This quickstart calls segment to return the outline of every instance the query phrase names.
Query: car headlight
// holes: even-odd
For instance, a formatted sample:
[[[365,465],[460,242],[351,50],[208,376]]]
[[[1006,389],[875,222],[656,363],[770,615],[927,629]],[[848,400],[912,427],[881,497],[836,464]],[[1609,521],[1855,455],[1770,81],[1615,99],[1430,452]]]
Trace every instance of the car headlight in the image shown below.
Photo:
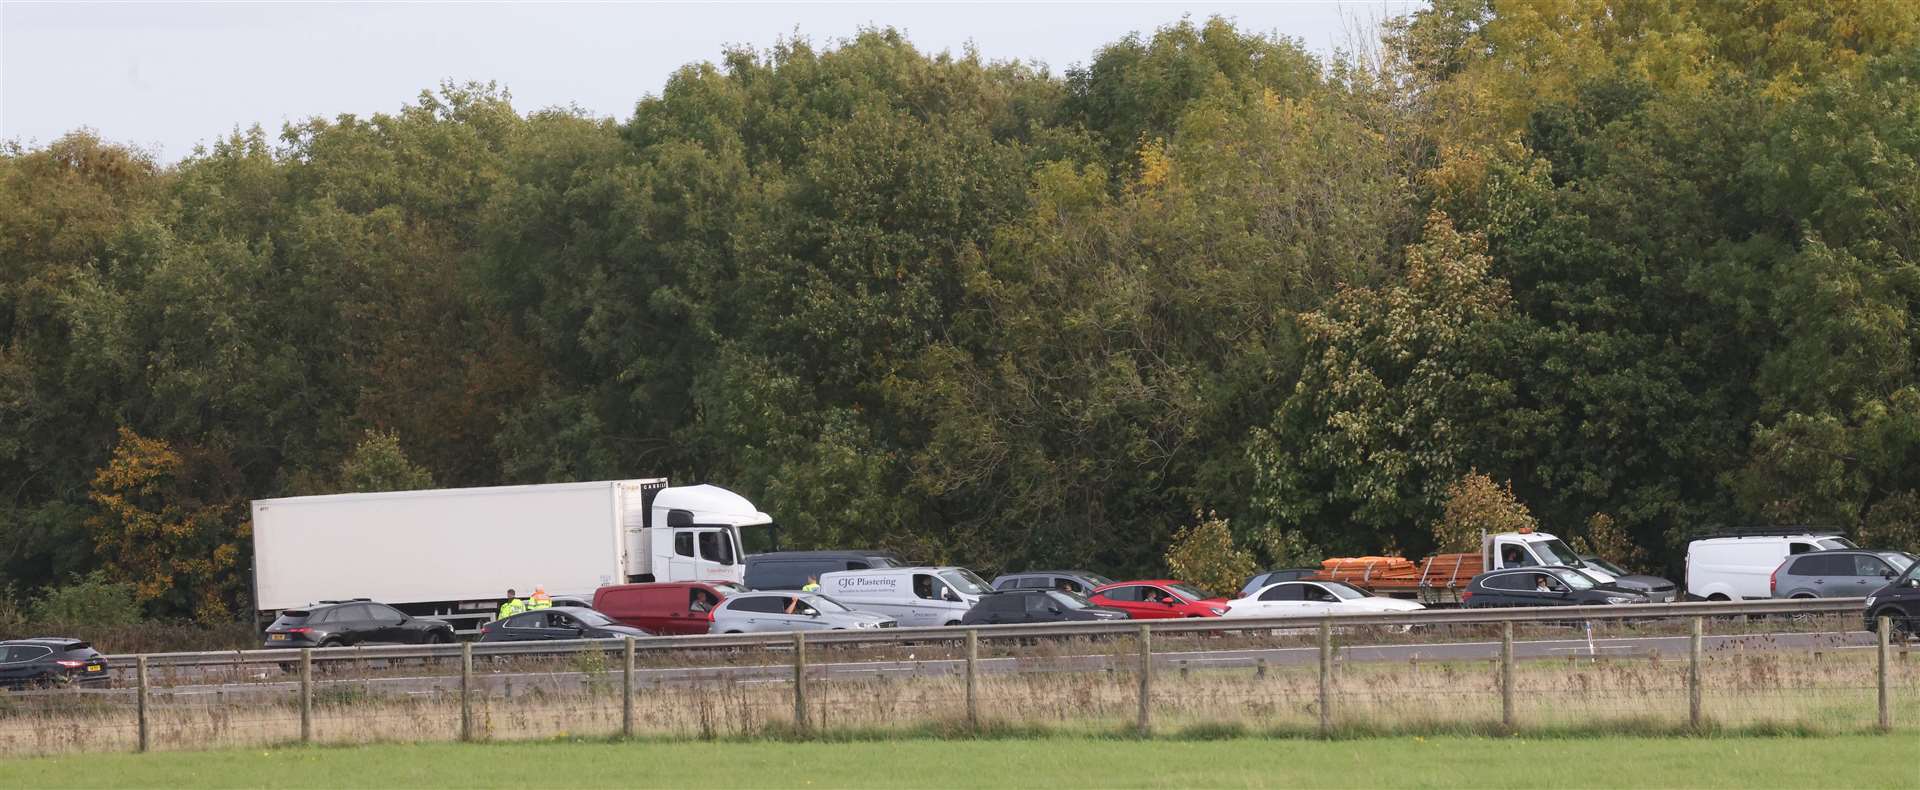
[[[1615,605],[1632,603],[1635,599],[1628,597],[1610,596],[1605,598],[1606,603]]]
[[[1209,607],[1209,611],[1216,616],[1222,616],[1227,612],[1227,608],[1215,607]]]
[[[1871,608],[1875,601],[1877,596],[1869,596],[1864,599],[1864,604],[1866,608]]]

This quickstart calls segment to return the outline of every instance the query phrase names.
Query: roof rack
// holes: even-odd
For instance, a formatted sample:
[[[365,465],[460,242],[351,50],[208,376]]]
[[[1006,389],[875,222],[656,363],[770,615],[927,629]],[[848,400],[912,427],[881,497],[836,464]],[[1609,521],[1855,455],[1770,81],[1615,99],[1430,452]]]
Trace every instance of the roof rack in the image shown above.
[[[1692,540],[1722,538],[1763,537],[1784,537],[1807,536],[1814,537],[1845,536],[1844,531],[1830,528],[1798,527],[1789,526],[1785,527],[1758,527],[1726,529],[1695,536]]]
[[[371,598],[359,597],[361,598],[339,599],[324,599],[316,602],[320,604],[334,604],[358,602],[370,602]]]

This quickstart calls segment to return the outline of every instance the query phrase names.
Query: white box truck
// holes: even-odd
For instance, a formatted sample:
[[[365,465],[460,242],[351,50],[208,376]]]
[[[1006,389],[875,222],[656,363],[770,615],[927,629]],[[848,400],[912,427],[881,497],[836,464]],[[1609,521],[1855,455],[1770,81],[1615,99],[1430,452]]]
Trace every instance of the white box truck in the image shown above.
[[[539,584],[551,595],[590,601],[596,588],[609,584],[658,581],[744,580],[741,530],[772,532],[772,519],[739,494],[711,485],[672,487],[665,478],[534,485],[331,495],[256,500],[252,503],[256,616],[269,623],[279,611],[324,600],[365,598],[389,604],[411,614],[441,618],[465,632],[492,618],[510,587],[524,598]]]

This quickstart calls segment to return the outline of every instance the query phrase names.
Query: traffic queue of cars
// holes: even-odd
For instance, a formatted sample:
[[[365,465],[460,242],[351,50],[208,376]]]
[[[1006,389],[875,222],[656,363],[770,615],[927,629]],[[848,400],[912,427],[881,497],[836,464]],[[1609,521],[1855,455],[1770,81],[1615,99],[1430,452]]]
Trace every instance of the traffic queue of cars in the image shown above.
[[[888,553],[871,551],[776,552],[749,558],[746,586],[725,582],[658,582],[603,586],[587,601],[561,600],[553,607],[516,614],[479,627],[482,642],[599,638],[656,635],[725,634],[1114,620],[1118,619],[1306,617],[1419,610],[1425,605],[1403,594],[1387,572],[1379,589],[1336,579],[1353,561],[1331,559],[1326,567],[1271,570],[1254,575],[1231,599],[1215,596],[1175,579],[1119,581],[1086,570],[1032,570],[1002,575],[989,583],[961,566],[913,566]],[[1689,575],[1712,594],[1723,586],[1739,596],[1789,598],[1879,595],[1868,599],[1869,618],[1888,613],[1905,627],[1909,611],[1920,615],[1920,583],[1911,554],[1859,549],[1835,535],[1767,535],[1704,539],[1690,547]],[[1674,585],[1656,577],[1634,575],[1589,555],[1580,567],[1508,561],[1459,585],[1453,602],[1469,608],[1637,604],[1673,600]],[[286,611],[264,634],[267,647],[310,647],[378,643],[429,644],[453,641],[453,628],[432,618],[414,617],[376,602],[354,599]],[[1763,595],[1751,595],[1749,579],[1768,570]]]

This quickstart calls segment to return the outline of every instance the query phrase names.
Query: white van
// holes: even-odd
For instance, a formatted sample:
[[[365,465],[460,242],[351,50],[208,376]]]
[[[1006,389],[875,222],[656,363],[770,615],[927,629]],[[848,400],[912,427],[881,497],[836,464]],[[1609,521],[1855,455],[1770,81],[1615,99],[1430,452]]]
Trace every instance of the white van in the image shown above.
[[[821,591],[856,610],[879,613],[893,617],[901,627],[921,627],[959,624],[962,617],[991,587],[983,580],[964,567],[929,567],[879,568],[830,572],[820,575]]]
[[[1772,597],[1769,580],[1775,569],[1789,556],[1820,550],[1856,548],[1855,544],[1837,533],[1803,531],[1743,535],[1695,540],[1689,543],[1686,560],[1686,595],[1694,599],[1719,600],[1768,599]]]

